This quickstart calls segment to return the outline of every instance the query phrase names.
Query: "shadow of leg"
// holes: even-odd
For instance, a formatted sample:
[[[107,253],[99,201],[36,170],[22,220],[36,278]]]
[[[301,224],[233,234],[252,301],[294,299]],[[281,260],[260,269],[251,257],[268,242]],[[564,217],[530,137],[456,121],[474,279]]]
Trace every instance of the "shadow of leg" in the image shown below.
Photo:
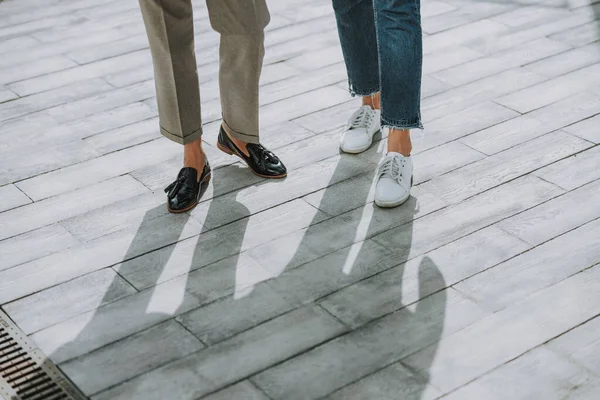
[[[73,318],[49,329],[44,338],[52,341],[50,357],[88,396],[105,388],[115,378],[115,383],[127,378],[127,373],[138,374],[143,366],[137,366],[138,371],[118,368],[119,376],[115,376],[114,368],[120,360],[112,360],[104,366],[96,364],[101,357],[97,357],[108,345],[167,320],[187,301],[184,292],[162,291],[157,294],[155,286],[169,260],[175,246],[171,245],[179,240],[189,222],[189,215],[183,214],[175,216],[169,215],[156,218],[157,208],[147,211],[123,259],[123,263],[112,268],[117,271],[98,308]],[[113,293],[123,291],[123,287],[133,285],[138,291],[113,303]],[[117,356],[123,356],[122,363],[129,366],[132,355],[125,353]],[[164,246],[159,256],[153,257],[154,250]],[[45,348],[49,347],[47,342]]]

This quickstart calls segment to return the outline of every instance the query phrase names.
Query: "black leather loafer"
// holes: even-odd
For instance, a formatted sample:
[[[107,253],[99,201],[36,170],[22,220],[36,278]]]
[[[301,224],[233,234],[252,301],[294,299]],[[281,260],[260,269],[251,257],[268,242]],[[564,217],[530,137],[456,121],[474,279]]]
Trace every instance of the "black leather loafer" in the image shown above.
[[[168,210],[172,213],[182,213],[193,209],[198,203],[208,187],[211,176],[211,169],[208,160],[198,181],[198,173],[196,169],[189,167],[185,167],[179,172],[177,180],[170,185],[165,189],[168,199],[167,204]]]
[[[275,179],[287,177],[287,169],[277,156],[259,144],[247,144],[247,150],[250,156],[246,156],[233,142],[221,127],[218,137],[218,141],[217,145],[220,150],[230,155],[236,155],[244,161],[253,173],[261,177]]]

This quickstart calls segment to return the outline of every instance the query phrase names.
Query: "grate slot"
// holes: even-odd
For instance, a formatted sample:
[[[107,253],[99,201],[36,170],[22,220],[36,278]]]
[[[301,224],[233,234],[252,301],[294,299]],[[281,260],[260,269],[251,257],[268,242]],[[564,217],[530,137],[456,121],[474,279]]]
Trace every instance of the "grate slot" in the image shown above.
[[[64,394],[62,393],[55,396],[43,400],[68,400],[68,397]]]
[[[22,357],[25,357],[25,359],[31,360],[31,358],[27,357],[26,356],[24,353],[20,353],[16,355],[3,361],[1,359],[0,361],[0,365],[6,364],[7,366],[7,367],[0,367],[0,374],[2,373],[4,369],[2,368],[7,368],[10,363]]]
[[[44,386],[37,388],[33,391],[29,393],[23,395],[24,399],[31,400],[39,399],[43,399],[47,396],[50,396],[63,393],[61,389],[56,387],[53,382],[50,382]]]
[[[9,356],[15,353],[17,353],[24,354],[20,352],[23,350],[17,347],[11,351],[4,354],[0,357],[0,364],[2,364],[4,363],[3,358]]]
[[[21,370],[19,374],[8,379],[6,379],[7,383],[11,384],[13,386],[19,386],[24,378],[26,382],[27,380],[31,379],[30,376],[36,376],[42,372],[42,368],[35,366],[29,366]],[[27,369],[31,369],[28,372]]]
[[[6,368],[0,370],[1,375],[6,378],[22,370],[30,367],[36,364],[29,358],[24,358],[23,360],[15,362],[16,363],[7,364]]]
[[[15,342],[11,340],[10,342],[2,347],[0,347],[0,354],[4,353],[4,352],[13,347],[17,347],[19,346],[18,343]]]
[[[45,376],[38,376],[38,377],[28,382],[25,382],[21,385],[17,387],[17,392],[18,394],[22,394],[27,392],[35,388],[40,385],[44,385],[46,382],[50,382],[52,381],[49,377]]]

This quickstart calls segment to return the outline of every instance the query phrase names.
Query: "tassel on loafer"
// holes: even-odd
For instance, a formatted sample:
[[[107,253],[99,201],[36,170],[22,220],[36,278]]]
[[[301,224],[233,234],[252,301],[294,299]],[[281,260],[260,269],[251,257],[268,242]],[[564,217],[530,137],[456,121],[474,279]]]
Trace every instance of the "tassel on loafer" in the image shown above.
[[[237,156],[243,160],[254,174],[265,178],[276,179],[285,178],[287,175],[287,169],[276,155],[259,144],[247,144],[246,148],[249,154],[248,156],[237,147],[221,127],[218,137],[217,147],[222,151],[228,154]]]
[[[198,172],[195,168],[187,167],[180,169],[177,180],[170,185],[165,190],[168,198],[167,205],[169,212],[174,213],[182,213],[193,209],[199,202],[208,187],[211,176],[211,169],[207,160],[199,180],[198,178]]]

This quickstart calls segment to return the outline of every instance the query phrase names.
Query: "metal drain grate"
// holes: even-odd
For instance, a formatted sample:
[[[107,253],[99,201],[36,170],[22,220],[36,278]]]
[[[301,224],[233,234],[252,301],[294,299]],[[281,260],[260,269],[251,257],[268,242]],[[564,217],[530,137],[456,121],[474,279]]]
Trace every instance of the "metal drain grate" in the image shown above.
[[[6,315],[0,311],[0,399],[11,400],[83,400],[87,399],[45,356],[31,341]]]

